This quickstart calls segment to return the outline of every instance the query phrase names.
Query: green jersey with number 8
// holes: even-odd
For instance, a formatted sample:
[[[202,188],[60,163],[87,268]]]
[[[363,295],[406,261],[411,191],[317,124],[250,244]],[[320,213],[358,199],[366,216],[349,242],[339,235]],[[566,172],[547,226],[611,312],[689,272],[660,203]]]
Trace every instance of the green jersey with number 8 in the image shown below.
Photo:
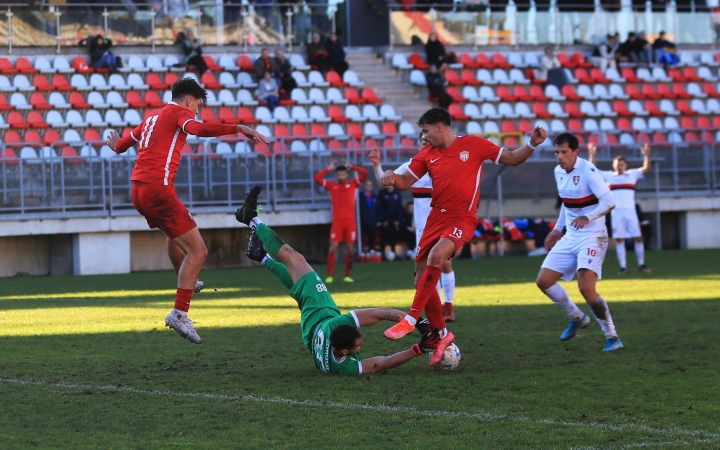
[[[333,329],[341,325],[359,327],[358,319],[353,312],[342,315],[319,275],[314,272],[309,272],[298,280],[290,290],[290,294],[297,302],[301,311],[301,328],[304,345],[310,350],[316,367],[326,373],[357,374],[362,373],[361,353],[350,356],[345,356],[339,360],[334,357],[330,341],[330,335]]]

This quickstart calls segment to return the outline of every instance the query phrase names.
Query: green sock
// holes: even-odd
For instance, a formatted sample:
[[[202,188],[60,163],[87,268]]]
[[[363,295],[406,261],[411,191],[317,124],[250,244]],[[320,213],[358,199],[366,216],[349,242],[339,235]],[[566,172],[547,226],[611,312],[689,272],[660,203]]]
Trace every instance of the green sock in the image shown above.
[[[260,224],[255,228],[255,232],[260,238],[266,251],[268,252],[273,259],[276,259],[278,253],[283,245],[285,245],[285,241],[280,237],[269,227],[264,224]]]
[[[291,289],[294,284],[292,279],[288,272],[287,268],[284,264],[273,259],[267,259],[264,264],[266,267],[286,288]]]

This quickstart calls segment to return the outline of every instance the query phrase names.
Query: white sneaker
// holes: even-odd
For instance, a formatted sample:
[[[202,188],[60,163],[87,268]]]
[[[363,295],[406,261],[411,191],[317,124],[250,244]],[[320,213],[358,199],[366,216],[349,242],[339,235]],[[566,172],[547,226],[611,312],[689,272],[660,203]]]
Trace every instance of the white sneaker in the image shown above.
[[[198,344],[202,344],[202,338],[197,333],[193,325],[193,321],[185,315],[173,310],[166,316],[165,320],[166,326],[176,331],[184,338],[189,340],[194,343]]]
[[[198,293],[204,289],[204,282],[198,279],[195,284],[194,287],[194,293]]]

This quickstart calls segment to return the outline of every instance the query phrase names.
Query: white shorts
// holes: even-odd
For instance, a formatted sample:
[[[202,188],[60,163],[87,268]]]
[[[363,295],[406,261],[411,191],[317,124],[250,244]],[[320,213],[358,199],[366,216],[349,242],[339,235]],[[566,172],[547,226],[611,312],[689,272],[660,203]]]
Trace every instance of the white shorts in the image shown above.
[[[613,210],[611,214],[612,234],[614,239],[625,239],[638,237],[642,236],[639,222],[636,211],[633,209],[622,209],[620,210]]]
[[[543,262],[542,267],[561,273],[564,280],[571,281],[579,269],[587,269],[591,270],[597,274],[600,280],[602,277],[602,268],[608,245],[608,238],[607,234],[603,229],[604,233],[590,233],[586,236],[565,236],[558,241],[548,254]]]

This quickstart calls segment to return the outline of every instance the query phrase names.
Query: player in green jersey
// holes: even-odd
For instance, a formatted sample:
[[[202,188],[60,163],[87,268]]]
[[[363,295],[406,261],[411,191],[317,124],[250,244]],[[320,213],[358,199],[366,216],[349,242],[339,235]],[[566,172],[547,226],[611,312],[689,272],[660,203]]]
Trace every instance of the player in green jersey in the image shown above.
[[[248,257],[264,264],[290,291],[290,295],[296,300],[301,311],[301,326],[303,343],[310,350],[316,367],[326,373],[355,374],[377,372],[394,368],[434,349],[438,339],[437,334],[430,331],[429,323],[423,319],[419,330],[424,333],[419,344],[414,344],[410,349],[388,356],[379,356],[363,360],[360,354],[363,341],[358,328],[375,324],[383,320],[398,322],[404,317],[404,312],[388,308],[372,308],[355,310],[342,315],[322,280],[307,262],[303,256],[288,245],[270,228],[263,223],[257,215],[257,200],[262,188],[254,185],[245,198],[245,202],[236,212],[236,219],[252,228],[246,253]]]

